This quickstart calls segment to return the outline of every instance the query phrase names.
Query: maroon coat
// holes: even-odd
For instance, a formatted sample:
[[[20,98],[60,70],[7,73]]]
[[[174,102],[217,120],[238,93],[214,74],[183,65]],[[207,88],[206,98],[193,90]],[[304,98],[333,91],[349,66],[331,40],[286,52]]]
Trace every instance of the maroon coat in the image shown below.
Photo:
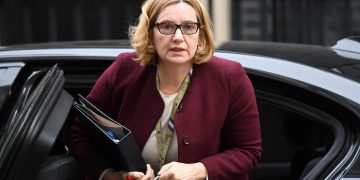
[[[261,155],[261,140],[258,111],[252,85],[242,66],[235,62],[214,57],[207,63],[199,65],[194,65],[194,69],[188,89],[175,115],[175,125],[178,142],[178,161],[186,163],[202,162],[207,169],[209,179],[247,179],[247,172],[257,164]],[[161,115],[164,108],[164,103],[156,87],[156,66],[150,65],[141,68],[138,62],[131,60],[137,55],[133,53],[123,53],[117,57],[116,61],[107,69],[97,81],[87,98],[102,110],[133,131],[136,140],[141,151],[144,146]],[[104,169],[111,168],[111,164],[106,160],[90,145],[79,124],[76,120],[72,130],[72,137],[70,145],[72,154],[86,167],[89,179],[96,179]]]

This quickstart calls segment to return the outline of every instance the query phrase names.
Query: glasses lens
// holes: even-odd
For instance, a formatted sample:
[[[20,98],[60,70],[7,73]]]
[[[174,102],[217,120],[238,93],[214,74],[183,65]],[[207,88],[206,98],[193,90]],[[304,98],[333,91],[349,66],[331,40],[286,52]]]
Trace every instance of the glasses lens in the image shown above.
[[[176,30],[176,26],[175,24],[167,23],[160,23],[158,26],[158,28],[160,32],[160,33],[165,34],[173,34]]]
[[[172,23],[165,22],[163,23],[156,24],[160,33],[167,35],[174,34],[176,31],[178,27],[179,27],[182,33],[185,34],[190,35],[196,33],[199,27],[199,24],[197,23],[187,23],[179,25]]]
[[[192,34],[196,33],[198,29],[198,25],[195,23],[185,23],[187,24],[182,24],[180,27],[183,33],[186,34]]]

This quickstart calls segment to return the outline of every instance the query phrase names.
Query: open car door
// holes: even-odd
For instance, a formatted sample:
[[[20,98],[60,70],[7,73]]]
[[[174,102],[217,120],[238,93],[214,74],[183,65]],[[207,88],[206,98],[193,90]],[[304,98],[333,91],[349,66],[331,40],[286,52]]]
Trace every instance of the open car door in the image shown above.
[[[0,87],[5,92],[0,92],[7,95],[1,97],[0,104],[0,180],[36,179],[41,168],[42,163],[47,157],[61,129],[64,124],[72,105],[73,97],[63,89],[65,80],[62,71],[55,65],[49,69],[45,69],[35,70],[28,67],[23,63],[9,63],[7,67],[0,67],[8,79],[6,85]]]

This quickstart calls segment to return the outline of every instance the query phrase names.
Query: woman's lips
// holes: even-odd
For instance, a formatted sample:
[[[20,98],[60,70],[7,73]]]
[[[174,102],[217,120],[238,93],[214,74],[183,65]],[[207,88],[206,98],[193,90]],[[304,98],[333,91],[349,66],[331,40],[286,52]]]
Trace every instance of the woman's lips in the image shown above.
[[[185,49],[181,48],[172,48],[169,50],[177,52],[185,51]]]

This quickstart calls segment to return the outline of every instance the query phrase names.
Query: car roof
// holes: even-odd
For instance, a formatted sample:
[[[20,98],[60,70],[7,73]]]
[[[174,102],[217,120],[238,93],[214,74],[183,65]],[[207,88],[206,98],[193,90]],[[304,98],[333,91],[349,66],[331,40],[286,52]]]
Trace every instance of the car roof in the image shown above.
[[[288,43],[261,42],[252,41],[230,41],[221,45],[218,49],[228,51],[238,52],[265,56],[283,59],[289,60],[303,64],[327,69],[331,69],[337,67],[346,66],[356,64],[360,64],[360,60],[350,59],[339,56],[335,51],[328,47],[317,45],[296,44]],[[360,53],[359,56],[360,59]]]
[[[88,41],[67,41],[51,42],[35,43],[23,44],[4,46],[0,47],[0,51],[19,50],[40,49],[51,49],[72,48],[117,48],[121,47],[126,48],[130,48],[131,46],[130,41],[128,40],[90,40]]]
[[[356,81],[360,82],[360,52],[352,52],[353,55],[351,59],[349,56],[343,56],[344,49],[335,49],[331,47],[322,46],[318,45],[296,44],[290,43],[268,42],[246,41],[229,41],[222,44],[218,47],[218,50],[242,53],[270,57],[298,63],[303,64],[335,73],[341,74],[341,75]]]

